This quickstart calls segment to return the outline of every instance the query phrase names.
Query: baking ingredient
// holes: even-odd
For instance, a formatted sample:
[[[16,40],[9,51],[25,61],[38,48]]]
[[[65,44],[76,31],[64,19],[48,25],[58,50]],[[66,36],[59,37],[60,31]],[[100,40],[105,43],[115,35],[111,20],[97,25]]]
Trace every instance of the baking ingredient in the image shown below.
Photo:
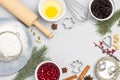
[[[98,79],[99,80],[119,80],[117,78],[119,75],[120,71],[120,67],[118,62],[116,62],[118,61],[113,58],[109,56],[107,57],[103,57],[97,61],[97,62],[95,66],[95,74]],[[104,70],[100,70],[99,65],[101,65],[102,62],[106,63],[103,65],[105,65],[105,69]]]
[[[88,64],[84,69],[79,76],[77,80],[82,80],[90,68],[90,66]]]
[[[21,54],[22,50],[22,44],[20,39],[18,35],[17,37],[17,34],[12,32],[4,32],[0,33],[0,60],[8,61],[13,60],[17,58],[19,58],[17,57]]]
[[[114,66],[112,66],[108,68],[108,73],[109,75],[113,75],[116,71],[116,67]]]
[[[52,24],[51,27],[51,29],[56,30],[58,25],[56,24]]]
[[[32,51],[32,54],[26,65],[25,65],[23,69],[21,69],[13,80],[25,80],[26,78],[31,76],[34,75],[35,71],[36,68],[39,63],[50,59],[47,57],[46,58],[46,54],[45,54],[47,50],[47,47],[46,46],[42,46],[38,51],[37,47],[34,47]]]
[[[42,6],[42,12],[45,17],[49,19],[55,19],[59,17],[62,13],[62,7],[60,3],[56,0],[48,0],[44,1],[44,2]]]
[[[66,73],[68,69],[65,67],[62,68],[62,73]]]
[[[74,75],[73,75],[67,78],[63,79],[64,80],[72,80],[78,77],[77,76],[76,74]]]
[[[38,68],[37,72],[37,76],[38,80],[59,80],[60,76],[60,71],[58,67],[58,66],[53,63],[49,62],[43,64]]]
[[[114,34],[114,43],[118,43],[119,41],[119,35],[118,34]]]
[[[84,80],[93,80],[93,76],[92,78],[91,75],[88,75],[84,77]]]
[[[118,34],[114,34],[114,43],[112,44],[113,48],[114,46],[116,50],[119,50],[119,44],[118,46],[119,39],[119,35]]]
[[[91,5],[91,11],[95,17],[99,18],[100,19],[104,19],[110,16],[112,12],[113,8],[112,10],[112,5],[110,1],[108,0],[93,0],[92,4]]]
[[[52,18],[56,16],[58,12],[57,8],[52,6],[50,8],[49,6],[46,10],[46,16],[50,18]],[[53,13],[52,14],[52,12],[53,12]]]
[[[114,42],[112,46],[115,47],[115,50],[119,50],[119,45],[115,43]]]
[[[34,37],[36,34],[34,31],[33,33]]]
[[[30,32],[31,31],[31,33],[32,33],[34,37],[36,37],[36,38],[35,38],[36,40],[35,40],[37,43],[40,43],[41,42],[41,39],[40,36],[37,36],[36,32],[35,31],[34,28],[31,28]],[[36,36],[37,36],[37,37]]]
[[[106,62],[101,61],[101,62],[98,67],[99,67],[100,72],[101,71],[104,71],[106,68]]]
[[[38,36],[36,40],[37,43],[40,43],[41,41],[40,37]]]

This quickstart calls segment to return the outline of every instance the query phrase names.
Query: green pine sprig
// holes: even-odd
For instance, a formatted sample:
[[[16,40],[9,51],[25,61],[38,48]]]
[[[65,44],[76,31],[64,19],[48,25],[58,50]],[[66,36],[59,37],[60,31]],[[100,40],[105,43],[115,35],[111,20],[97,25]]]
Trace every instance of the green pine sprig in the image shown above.
[[[37,47],[35,47],[33,48],[31,57],[28,61],[24,68],[20,70],[16,77],[15,76],[14,80],[24,80],[24,79],[33,75],[34,75],[35,70],[38,64],[43,61],[48,60],[50,59],[45,56],[47,54],[45,54],[47,49],[46,46],[42,46],[44,47],[41,47],[41,49],[37,50]]]
[[[104,35],[109,32],[111,32],[111,28],[116,21],[120,18],[120,10],[117,10],[109,20],[103,21],[98,21],[97,24],[98,27],[96,28],[98,28],[97,31],[98,32],[102,35]]]
[[[119,19],[118,26],[120,26],[120,21]]]

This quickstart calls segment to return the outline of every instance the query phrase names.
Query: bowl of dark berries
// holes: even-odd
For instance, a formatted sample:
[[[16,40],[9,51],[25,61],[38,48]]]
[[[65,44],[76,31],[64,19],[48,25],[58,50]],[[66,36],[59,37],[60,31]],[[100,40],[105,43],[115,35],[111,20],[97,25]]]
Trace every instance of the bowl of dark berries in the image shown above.
[[[96,20],[103,21],[107,20],[111,18],[114,12],[114,4],[112,0],[93,0],[90,2],[89,9],[91,14]]]
[[[35,79],[38,80],[60,80],[60,77],[62,73],[61,68],[60,69],[59,65],[52,61],[46,61],[41,63],[37,66],[37,67],[35,71]]]

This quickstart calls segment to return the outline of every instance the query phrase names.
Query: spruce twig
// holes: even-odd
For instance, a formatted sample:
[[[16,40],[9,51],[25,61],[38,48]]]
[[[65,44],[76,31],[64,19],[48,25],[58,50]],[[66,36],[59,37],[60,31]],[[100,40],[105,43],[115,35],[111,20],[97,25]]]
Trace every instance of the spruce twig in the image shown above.
[[[120,25],[120,19],[118,25],[119,27]]]
[[[24,79],[33,75],[34,75],[35,70],[38,64],[43,61],[44,61],[49,59],[45,57],[45,53],[47,49],[46,46],[42,46],[44,47],[41,47],[41,49],[37,50],[37,47],[34,47],[32,53],[31,57],[28,61],[24,68],[20,70],[16,77],[15,76],[14,80],[24,80]]]
[[[109,20],[103,21],[98,21],[96,25],[99,26],[96,28],[98,28],[97,32],[98,32],[102,35],[104,35],[109,32],[111,32],[111,28],[116,21],[120,18],[120,9],[118,10],[114,13],[114,14]]]

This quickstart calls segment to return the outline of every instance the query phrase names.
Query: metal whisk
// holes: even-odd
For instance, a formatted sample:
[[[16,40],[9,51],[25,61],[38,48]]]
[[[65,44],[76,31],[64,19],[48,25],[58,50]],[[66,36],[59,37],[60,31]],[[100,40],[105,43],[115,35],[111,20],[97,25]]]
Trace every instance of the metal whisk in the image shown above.
[[[75,20],[82,22],[86,20],[87,20],[88,16],[88,12],[87,8],[86,8],[78,2],[75,0],[64,0],[65,3],[68,10]]]

